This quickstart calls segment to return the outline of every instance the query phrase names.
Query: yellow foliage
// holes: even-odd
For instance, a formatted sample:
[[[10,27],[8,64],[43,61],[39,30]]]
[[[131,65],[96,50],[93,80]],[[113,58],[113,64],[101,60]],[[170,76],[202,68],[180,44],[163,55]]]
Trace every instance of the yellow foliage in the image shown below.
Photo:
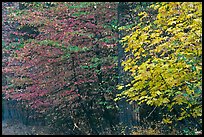
[[[125,52],[135,56],[133,57],[129,56],[127,60],[123,61],[124,70],[130,73],[133,78],[132,83],[134,83],[131,90],[131,94],[128,94],[129,89],[125,90],[126,95],[131,95],[130,99],[138,102],[139,104],[144,103],[151,105],[159,106],[172,111],[175,105],[181,105],[187,104],[190,110],[192,106],[191,103],[193,99],[198,98],[202,92],[195,92],[195,90],[201,90],[202,68],[202,2],[165,2],[149,6],[159,13],[155,16],[155,20],[149,20],[150,24],[146,24],[145,22],[141,22],[133,27],[137,29],[131,34],[126,36],[121,40],[124,44]],[[202,105],[198,102],[198,107],[191,112],[193,117],[202,116],[200,109]],[[145,12],[143,12],[138,14],[142,19],[151,16]],[[162,119],[164,123],[171,124],[172,120],[166,118]],[[185,116],[177,117],[177,120],[181,120],[190,115],[185,113]],[[180,110],[183,115],[186,111]]]

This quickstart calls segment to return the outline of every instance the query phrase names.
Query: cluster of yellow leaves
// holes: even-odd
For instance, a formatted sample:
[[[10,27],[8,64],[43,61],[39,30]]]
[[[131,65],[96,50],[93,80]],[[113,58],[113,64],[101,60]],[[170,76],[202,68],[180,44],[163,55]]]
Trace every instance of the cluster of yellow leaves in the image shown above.
[[[125,51],[128,55],[122,64],[124,67],[124,71],[130,72],[133,80],[128,84],[132,86],[118,86],[120,90],[126,87],[126,90],[123,91],[121,95],[125,95],[132,101],[136,101],[140,104],[145,103],[149,105],[167,108],[171,112],[175,106],[187,104],[187,108],[192,111],[189,115],[184,108],[178,111],[181,112],[180,117],[177,117],[177,120],[181,120],[187,117],[193,116],[194,117],[198,117],[202,115],[201,107],[202,103],[194,101],[201,96],[201,92],[195,92],[196,89],[201,91],[202,67],[202,2],[162,2],[162,4],[152,5],[149,7],[159,11],[155,20],[149,20],[150,23],[142,22],[136,26],[137,29],[129,35],[122,38],[121,42],[124,45]],[[154,15],[147,14],[145,11],[137,15],[142,17],[140,18],[147,18]],[[164,117],[163,122],[166,123],[173,123],[170,119]],[[196,108],[190,108],[195,104],[199,106]]]

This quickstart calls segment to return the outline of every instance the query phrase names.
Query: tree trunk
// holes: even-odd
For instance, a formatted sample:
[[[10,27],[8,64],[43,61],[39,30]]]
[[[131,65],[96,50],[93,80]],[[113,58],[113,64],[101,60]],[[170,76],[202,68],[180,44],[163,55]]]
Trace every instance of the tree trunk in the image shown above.
[[[127,103],[125,99],[123,99],[118,102],[118,103],[120,110],[119,114],[120,116],[120,122],[124,124],[127,128],[126,127],[125,133],[126,135],[129,134],[129,129],[131,128],[132,124],[132,114],[131,105]],[[122,60],[124,56],[124,52],[122,48],[122,45],[118,42],[118,80],[118,84],[125,84],[123,80],[124,73],[123,72],[121,64]],[[122,8],[126,7],[125,6],[124,2],[119,2],[118,7],[118,20],[117,18],[118,22],[118,27],[121,26],[125,25],[124,24],[121,20],[122,20],[124,13],[123,14],[124,10]],[[118,41],[121,39],[122,36],[121,31],[118,30]]]

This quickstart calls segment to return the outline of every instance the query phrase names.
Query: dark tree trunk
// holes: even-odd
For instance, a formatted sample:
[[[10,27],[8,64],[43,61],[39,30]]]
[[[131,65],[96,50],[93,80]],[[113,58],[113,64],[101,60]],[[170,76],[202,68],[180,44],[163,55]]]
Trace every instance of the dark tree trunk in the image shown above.
[[[131,105],[127,103],[125,99],[123,99],[118,102],[118,103],[120,110],[119,114],[120,116],[120,122],[124,124],[127,128],[126,127],[125,133],[126,135],[129,134],[129,130],[132,126],[132,112]],[[118,42],[118,80],[118,84],[125,84],[125,81],[123,81],[124,73],[121,64],[122,60],[124,57],[124,51],[121,44]],[[126,3],[122,2],[119,2],[118,7],[118,23],[118,27],[125,25],[125,24],[122,20],[124,17],[128,7],[127,7]],[[122,37],[122,35],[121,31],[118,30],[118,41],[119,41]]]

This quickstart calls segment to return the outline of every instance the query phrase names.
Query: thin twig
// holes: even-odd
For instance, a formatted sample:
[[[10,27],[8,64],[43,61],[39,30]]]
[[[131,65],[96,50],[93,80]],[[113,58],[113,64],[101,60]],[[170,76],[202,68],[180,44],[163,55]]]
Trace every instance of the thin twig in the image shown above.
[[[154,108],[149,114],[146,118],[146,119],[150,117],[150,116],[156,108],[158,106],[154,107]]]

